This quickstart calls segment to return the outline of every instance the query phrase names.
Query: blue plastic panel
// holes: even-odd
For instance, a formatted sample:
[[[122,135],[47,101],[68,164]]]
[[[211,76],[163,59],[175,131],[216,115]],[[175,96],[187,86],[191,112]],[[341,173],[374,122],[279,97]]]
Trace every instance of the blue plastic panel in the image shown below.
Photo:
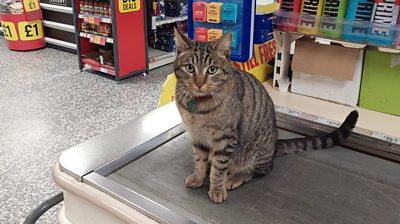
[[[223,32],[233,31],[235,38],[230,59],[234,61],[245,62],[252,58],[253,54],[253,36],[254,20],[256,8],[255,9],[256,4],[255,0],[218,0],[214,1],[192,0],[188,0],[188,34],[191,39],[195,39],[195,31],[197,27],[205,27],[209,29],[215,28],[223,30]],[[222,5],[221,8],[221,23],[213,23],[193,21],[193,2],[208,2],[206,3],[219,2],[226,3],[226,6]],[[235,15],[236,10],[237,14]]]

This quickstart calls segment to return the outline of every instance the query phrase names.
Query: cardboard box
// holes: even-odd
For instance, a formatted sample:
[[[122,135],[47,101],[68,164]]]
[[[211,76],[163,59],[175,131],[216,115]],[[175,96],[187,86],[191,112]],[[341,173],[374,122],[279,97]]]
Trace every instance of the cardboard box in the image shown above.
[[[328,45],[318,44],[310,40],[297,40],[292,65],[293,75],[291,89],[292,92],[352,106],[356,106],[358,102],[363,61],[363,49],[348,48],[336,45]]]
[[[400,55],[396,54],[380,52],[367,49],[365,57],[362,81],[359,106],[363,108],[400,116],[400,90],[399,92],[400,84]]]

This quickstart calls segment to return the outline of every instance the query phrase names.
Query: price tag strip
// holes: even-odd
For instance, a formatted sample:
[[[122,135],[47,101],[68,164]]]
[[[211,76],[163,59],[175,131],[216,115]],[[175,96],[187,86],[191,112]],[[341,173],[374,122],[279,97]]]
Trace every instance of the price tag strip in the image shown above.
[[[108,69],[101,67],[88,64],[84,64],[84,68],[89,69],[95,70],[98,71],[108,74],[116,76],[115,75],[115,70]]]
[[[337,128],[343,123],[337,121],[322,117],[306,113],[289,108],[280,106],[275,106],[275,110],[278,112],[292,116],[301,118],[310,121],[316,122],[325,125]],[[362,128],[356,127],[354,130],[354,132],[359,134],[377,139],[393,144],[397,144],[400,145],[400,138],[382,133]]]
[[[97,25],[100,25],[101,20],[100,18],[95,16],[91,16],[85,15],[84,17],[83,15],[84,22]]]
[[[90,38],[89,42],[92,43],[93,43],[104,46],[106,42],[107,39],[104,37],[92,35]]]
[[[91,34],[82,32],[81,31],[80,36],[83,37],[88,38],[90,43],[94,43],[99,45],[103,45],[104,46],[106,42],[111,43],[113,43],[113,40],[114,39],[101,36]]]
[[[84,22],[89,23],[91,22],[89,21],[93,21],[94,24],[99,25],[101,21],[101,23],[107,23],[111,24],[112,22],[111,18],[102,17],[90,15],[79,14],[78,17],[79,18],[84,20]],[[91,17],[93,18],[90,18]]]
[[[337,128],[340,127],[341,123],[336,121],[321,117],[318,117],[316,121],[316,122],[330,126]]]
[[[284,113],[292,116],[299,117],[302,113],[302,112],[292,109],[284,107],[277,107],[276,110],[278,112]]]
[[[400,144],[400,139],[396,137],[384,134],[385,133],[376,132],[374,130],[371,136],[372,137],[383,140],[390,143]]]

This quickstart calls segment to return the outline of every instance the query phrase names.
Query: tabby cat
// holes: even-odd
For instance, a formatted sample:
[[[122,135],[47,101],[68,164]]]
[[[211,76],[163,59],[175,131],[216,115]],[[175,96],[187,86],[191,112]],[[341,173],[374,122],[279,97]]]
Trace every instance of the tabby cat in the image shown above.
[[[204,43],[192,41],[179,31],[175,30],[177,57],[174,63],[175,74],[177,79],[176,92],[176,103],[184,124],[192,139],[194,163],[195,167],[193,174],[186,178],[186,186],[190,188],[202,187],[210,166],[210,186],[208,194],[211,200],[216,203],[222,203],[227,197],[227,190],[232,190],[251,180],[255,176],[266,175],[271,171],[274,157],[284,154],[313,149],[318,149],[330,147],[340,143],[349,136],[357,121],[358,115],[357,111],[351,112],[341,126],[334,132],[324,135],[286,140],[278,140],[274,106],[273,102],[265,89],[253,76],[241,71],[232,68],[229,58],[231,51],[232,34],[228,32],[217,41]]]

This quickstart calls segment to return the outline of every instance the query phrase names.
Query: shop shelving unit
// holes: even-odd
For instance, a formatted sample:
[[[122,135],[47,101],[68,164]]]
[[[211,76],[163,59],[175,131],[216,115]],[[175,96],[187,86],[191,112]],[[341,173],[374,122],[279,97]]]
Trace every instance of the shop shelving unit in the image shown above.
[[[306,96],[296,94],[288,92],[284,93],[278,91],[278,84],[280,79],[288,79],[289,66],[290,62],[290,54],[293,53],[294,47],[293,43],[306,34],[288,31],[274,30],[274,36],[277,44],[276,49],[274,75],[274,79],[270,82],[264,84],[271,96],[276,106],[278,124],[283,127],[299,130],[300,133],[307,134],[315,134],[303,126],[308,126],[313,127],[317,126],[321,129],[330,131],[341,124],[341,120],[353,109],[357,109],[360,115],[355,132],[354,137],[364,145],[358,145],[356,148],[365,152],[387,158],[396,161],[400,161],[400,117],[373,111],[361,108],[355,108]],[[385,52],[396,53],[400,53],[399,49],[369,45],[365,43],[356,43],[334,39],[324,38],[313,35],[306,35],[321,43],[324,42],[338,43],[346,47],[367,48]],[[298,127],[294,127],[293,123],[302,124]],[[292,122],[287,121],[292,119]]]
[[[145,13],[146,3],[142,0],[129,1],[115,0],[110,0],[111,13],[108,17],[89,14],[80,10],[80,0],[73,0],[73,11],[75,23],[75,28],[79,66],[81,70],[88,69],[108,74],[114,76],[115,80],[120,80],[138,74],[146,73],[148,71],[147,48],[146,28]],[[85,60],[83,56],[89,53],[98,51],[98,46],[112,45],[112,49],[114,60],[114,66],[107,65],[100,63],[93,63],[93,60]],[[81,29],[84,22],[91,24],[110,24],[112,31],[111,36],[105,36],[100,34],[85,32]],[[122,7],[126,4],[130,4],[131,1],[138,5],[134,9],[127,7]]]
[[[140,9],[133,12],[121,13],[119,10],[119,0],[111,0],[110,5],[112,13],[109,17],[92,15],[80,12],[79,6],[80,0],[73,0],[73,11],[75,23],[75,28],[79,66],[81,70],[85,69],[89,69],[102,72],[114,76],[118,80],[129,77],[136,74],[146,73],[150,70],[173,62],[176,56],[176,52],[167,52],[148,47],[147,36],[147,27],[151,29],[155,30],[159,26],[166,24],[174,23],[187,20],[187,16],[169,17],[162,20],[157,20],[156,17],[145,17],[150,12],[145,8],[149,7],[149,1],[135,0],[140,3]],[[115,61],[115,65],[113,69],[108,66],[107,67],[97,64],[91,64],[82,61],[82,55],[95,51],[98,45],[103,45],[106,44],[113,44],[113,50]],[[112,25],[112,36],[106,37],[99,35],[82,31],[81,26],[84,21],[91,23],[107,23]]]
[[[168,17],[168,15],[165,19],[159,20],[156,18],[158,17],[152,16],[152,29],[154,30],[159,26],[166,24],[175,23],[175,22],[186,21],[188,17],[186,16],[188,15],[183,15],[185,16],[172,17]]]
[[[156,49],[150,47],[148,48],[149,62],[149,69],[153,69],[173,62],[174,61],[176,57],[176,53],[174,52],[168,52]],[[168,16],[164,19],[159,20],[156,16],[152,16],[151,19],[151,30],[155,30],[160,26],[167,24],[169,24],[183,21],[187,21],[188,17],[187,15],[183,15],[185,16],[172,17],[168,17]]]

